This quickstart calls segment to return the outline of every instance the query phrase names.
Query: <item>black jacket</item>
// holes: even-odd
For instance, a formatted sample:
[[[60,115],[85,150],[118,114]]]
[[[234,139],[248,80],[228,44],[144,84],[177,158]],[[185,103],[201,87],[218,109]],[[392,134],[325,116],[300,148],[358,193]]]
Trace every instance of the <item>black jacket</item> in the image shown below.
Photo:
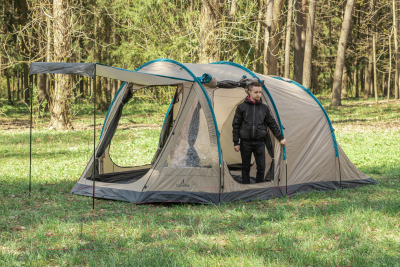
[[[274,118],[272,116],[267,105],[263,104],[261,99],[254,104],[246,98],[244,102],[237,107],[234,118],[232,123],[233,131],[233,141],[235,146],[239,144],[239,139],[254,140],[267,140],[267,126],[269,127],[275,137],[280,141],[283,139],[280,129]]]

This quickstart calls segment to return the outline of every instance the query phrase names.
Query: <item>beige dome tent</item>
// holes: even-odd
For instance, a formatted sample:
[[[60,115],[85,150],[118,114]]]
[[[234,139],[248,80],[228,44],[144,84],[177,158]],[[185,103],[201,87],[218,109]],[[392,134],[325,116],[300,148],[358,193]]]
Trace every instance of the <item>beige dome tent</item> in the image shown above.
[[[106,117],[100,139],[95,151],[96,161],[92,157],[71,193],[81,195],[103,198],[133,202],[185,202],[215,204],[223,202],[246,201],[284,196],[313,190],[324,191],[370,184],[377,184],[374,180],[361,172],[352,164],[336,141],[332,126],[324,109],[310,91],[290,80],[254,73],[242,66],[231,62],[218,62],[211,64],[184,64],[168,59],[158,59],[146,63],[135,71],[131,71],[97,64],[63,63],[32,63],[30,73],[51,73],[78,74],[90,77],[101,76],[125,81],[113,99]],[[273,116],[280,126],[282,132],[287,141],[287,145],[284,149],[270,132],[272,147],[266,148],[266,156],[267,176],[272,180],[259,183],[241,184],[241,162],[240,153],[234,152],[232,138],[232,121],[236,106],[242,102],[247,95],[242,87],[222,88],[208,82],[207,77],[212,77],[214,81],[238,81],[244,77],[257,78],[263,82],[263,102],[268,105]],[[157,151],[151,164],[143,166],[120,167],[113,163],[109,154],[110,143],[116,130],[125,104],[138,89],[163,85],[177,85],[177,91],[168,111],[162,128]],[[256,167],[254,162],[250,175],[255,177]],[[96,177],[94,186],[93,175]]]

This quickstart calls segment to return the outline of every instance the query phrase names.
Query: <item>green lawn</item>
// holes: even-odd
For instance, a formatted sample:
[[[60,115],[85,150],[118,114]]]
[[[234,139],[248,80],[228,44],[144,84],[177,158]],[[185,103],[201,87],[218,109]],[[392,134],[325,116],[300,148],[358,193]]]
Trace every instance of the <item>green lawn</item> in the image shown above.
[[[376,106],[372,103],[353,100],[343,101],[344,106],[337,108],[329,107],[329,100],[322,97],[321,101],[331,118],[338,141],[350,159],[360,170],[378,181],[379,185],[329,192],[314,192],[273,200],[215,206],[191,205],[136,205],[132,203],[104,200],[96,200],[96,210],[92,211],[92,199],[68,194],[85,167],[93,147],[93,123],[90,105],[84,106],[74,121],[75,132],[57,132],[46,129],[46,116],[39,122],[33,134],[32,196],[28,197],[29,144],[28,113],[22,105],[18,107],[3,106],[4,115],[0,115],[0,252],[0,266],[230,266],[400,266],[400,102],[382,103]],[[117,132],[112,144],[111,153],[113,160],[120,165],[143,164],[151,161],[167,105],[160,106],[157,113],[150,105],[139,107],[129,103],[122,121],[122,127]],[[99,112],[97,124],[101,124],[106,114]],[[120,151],[129,146],[129,154]],[[101,129],[99,125],[97,138]]]

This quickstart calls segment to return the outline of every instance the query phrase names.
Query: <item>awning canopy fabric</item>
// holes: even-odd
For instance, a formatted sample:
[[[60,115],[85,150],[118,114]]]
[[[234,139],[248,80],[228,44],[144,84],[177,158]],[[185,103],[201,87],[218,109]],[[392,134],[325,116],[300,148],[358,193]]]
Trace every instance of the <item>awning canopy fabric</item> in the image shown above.
[[[30,63],[30,68],[29,75],[41,73],[70,74],[79,75],[93,78],[94,75],[102,77],[110,78],[146,86],[159,85],[169,85],[179,83],[183,81],[188,81],[193,82],[194,80],[183,79],[179,77],[172,77],[154,74],[138,72],[95,63],[56,63],[38,62]]]
[[[43,62],[35,62],[30,64],[29,76],[30,75],[41,73],[45,73],[66,74],[72,74],[84,76],[89,77],[93,77],[96,64],[94,63],[63,63],[57,62],[53,63]]]

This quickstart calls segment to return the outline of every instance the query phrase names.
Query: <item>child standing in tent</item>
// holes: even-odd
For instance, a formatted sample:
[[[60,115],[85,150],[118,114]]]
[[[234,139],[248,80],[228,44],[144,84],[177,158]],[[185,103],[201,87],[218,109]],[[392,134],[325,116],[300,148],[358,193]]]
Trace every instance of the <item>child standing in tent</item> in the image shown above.
[[[257,168],[256,183],[263,182],[265,170],[265,145],[267,138],[267,127],[269,127],[275,137],[279,140],[281,145],[285,146],[286,142],[281,133],[278,125],[272,116],[267,105],[263,104],[261,99],[262,89],[260,82],[253,82],[248,87],[248,95],[243,103],[238,106],[232,123],[233,129],[233,136],[234,148],[236,152],[240,151],[242,160],[242,179],[244,184],[250,184],[250,177],[251,157],[254,153]]]

